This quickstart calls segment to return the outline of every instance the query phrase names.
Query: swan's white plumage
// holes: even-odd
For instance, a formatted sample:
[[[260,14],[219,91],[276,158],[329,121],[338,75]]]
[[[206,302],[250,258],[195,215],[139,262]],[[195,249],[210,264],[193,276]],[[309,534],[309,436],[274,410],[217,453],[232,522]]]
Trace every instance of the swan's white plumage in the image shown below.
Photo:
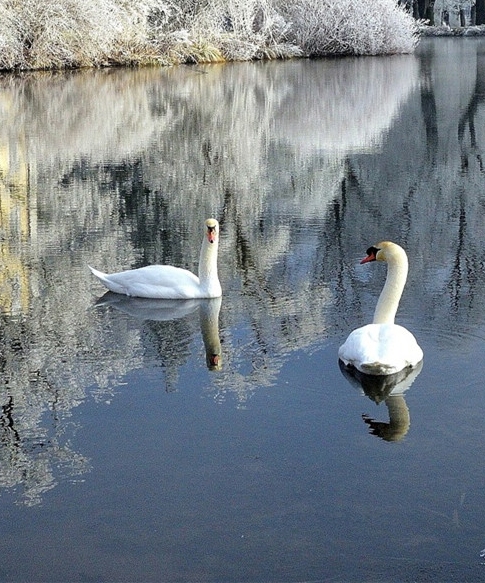
[[[408,265],[406,253],[400,246],[390,242],[382,242],[369,249],[367,257],[362,262],[377,260],[388,262],[388,271],[385,285],[382,291],[375,311],[373,323],[354,330],[339,350],[339,357],[345,365],[354,367],[365,374],[382,375],[394,374],[408,367],[414,367],[423,359],[423,353],[412,333],[405,328],[394,323],[394,319],[407,276]]]
[[[222,289],[218,278],[217,259],[219,236],[219,223],[214,219],[208,219],[205,223],[205,232],[200,254],[198,276],[188,270],[168,265],[153,265],[111,274],[105,274],[89,266],[92,273],[112,292],[134,297],[157,299],[185,299],[214,298],[222,295]]]
[[[347,365],[353,366],[364,373],[378,375],[394,374],[408,367],[413,367],[422,360],[423,354],[413,335],[404,327],[394,324],[376,324],[372,323],[357,329],[352,332],[339,350],[339,358]]]

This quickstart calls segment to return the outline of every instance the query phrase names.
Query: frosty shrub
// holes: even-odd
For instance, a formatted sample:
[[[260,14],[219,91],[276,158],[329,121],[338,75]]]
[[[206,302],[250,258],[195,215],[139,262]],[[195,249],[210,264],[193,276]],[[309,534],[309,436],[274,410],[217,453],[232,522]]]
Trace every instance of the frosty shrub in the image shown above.
[[[289,27],[283,17],[276,9],[272,0],[208,0],[195,17],[191,29],[192,34],[199,37],[204,37],[219,49],[225,60],[246,60],[266,58],[285,58],[302,55],[301,50],[294,44],[287,41],[286,36]]]
[[[36,69],[93,66],[147,62],[151,59],[162,60],[162,55],[154,54],[149,39],[150,15],[158,11],[170,13],[172,5],[168,1],[154,0],[88,0],[0,0],[0,69]]]
[[[288,2],[282,0],[278,2],[281,12],[291,25],[290,38],[309,56],[319,56],[331,54],[374,55],[383,54],[406,53],[412,52],[417,44],[418,27],[416,22],[410,14],[393,0],[295,0]]]

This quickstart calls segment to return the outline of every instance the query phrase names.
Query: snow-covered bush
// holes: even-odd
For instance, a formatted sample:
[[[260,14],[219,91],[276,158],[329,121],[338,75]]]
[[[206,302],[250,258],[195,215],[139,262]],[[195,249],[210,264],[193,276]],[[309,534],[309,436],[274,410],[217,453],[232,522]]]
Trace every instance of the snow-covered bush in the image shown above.
[[[127,0],[32,0],[0,0],[0,69],[36,69],[93,66],[147,62],[152,57],[156,59],[163,55],[154,55],[149,41],[150,15],[157,11],[170,12],[172,5],[168,0],[139,0],[135,3]]]
[[[393,0],[298,0],[294,0],[290,2],[280,1],[280,10],[291,24],[291,38],[308,56],[316,56],[334,54],[373,55],[412,52],[417,44],[418,24],[407,11]]]
[[[288,30],[288,25],[282,16],[275,8],[273,0],[207,0],[194,17],[190,27],[191,37],[202,38],[216,46],[225,60],[248,60],[266,58],[286,58],[302,55],[302,51],[294,44],[287,41],[285,36]]]

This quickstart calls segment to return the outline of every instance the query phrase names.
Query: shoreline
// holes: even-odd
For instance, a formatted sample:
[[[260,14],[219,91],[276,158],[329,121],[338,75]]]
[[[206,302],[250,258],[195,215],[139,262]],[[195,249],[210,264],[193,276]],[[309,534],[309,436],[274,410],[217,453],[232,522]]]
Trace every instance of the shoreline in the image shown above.
[[[420,27],[419,33],[421,37],[455,36],[458,37],[476,37],[485,36],[485,25],[472,26],[452,28],[448,25],[436,26],[429,26],[425,25]]]

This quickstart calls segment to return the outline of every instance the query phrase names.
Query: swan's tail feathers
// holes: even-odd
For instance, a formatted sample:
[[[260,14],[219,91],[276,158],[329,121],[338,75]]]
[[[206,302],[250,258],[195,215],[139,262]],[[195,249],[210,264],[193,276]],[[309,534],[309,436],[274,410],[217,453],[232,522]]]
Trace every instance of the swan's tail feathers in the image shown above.
[[[94,276],[106,287],[111,291],[115,293],[126,294],[125,288],[119,284],[111,280],[108,274],[103,273],[88,265],[89,268]]]
[[[94,275],[99,278],[103,277],[105,274],[97,270],[89,265],[88,266],[88,267],[93,274]]]
[[[89,265],[88,266],[88,267],[94,276],[98,278],[103,284],[107,285],[108,281],[107,276],[108,275],[104,273],[97,270]]]

